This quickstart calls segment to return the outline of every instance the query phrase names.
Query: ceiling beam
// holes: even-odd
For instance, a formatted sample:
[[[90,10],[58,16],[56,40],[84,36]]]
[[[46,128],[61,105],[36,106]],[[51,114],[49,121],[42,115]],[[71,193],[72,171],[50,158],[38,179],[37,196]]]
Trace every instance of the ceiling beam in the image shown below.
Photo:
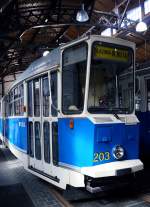
[[[123,21],[127,11],[129,5],[131,0],[128,0],[126,6],[120,19],[119,20],[118,29],[122,28],[121,27],[121,25]]]
[[[0,13],[3,13],[6,8],[13,2],[16,0],[6,0],[8,1],[4,1],[6,2],[4,3],[0,6]]]

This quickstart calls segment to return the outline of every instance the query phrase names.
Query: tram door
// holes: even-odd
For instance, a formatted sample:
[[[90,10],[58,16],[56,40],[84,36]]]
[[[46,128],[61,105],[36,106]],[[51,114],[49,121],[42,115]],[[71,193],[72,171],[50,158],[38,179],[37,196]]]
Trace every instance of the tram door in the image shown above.
[[[43,172],[47,174],[52,174],[52,167],[55,159],[57,162],[57,146],[53,152],[52,149],[52,145],[54,145],[57,140],[56,138],[57,136],[57,109],[56,111],[57,103],[57,72],[50,72],[50,77],[46,75],[28,82],[28,114],[29,118],[28,135],[28,139],[29,167],[39,171],[38,173]]]
[[[28,146],[29,162],[29,166],[30,168],[39,170],[43,169],[42,152],[42,144],[41,135],[42,131],[41,124],[41,84],[41,78],[37,78],[28,82],[28,114],[29,118],[28,127]]]
[[[41,77],[41,120],[42,118],[41,123],[42,133],[41,133],[42,151],[43,169],[44,173],[48,174],[52,174],[52,167],[51,150],[52,146],[51,142],[51,122],[52,122],[50,106],[51,101],[50,92],[50,78],[48,75]]]

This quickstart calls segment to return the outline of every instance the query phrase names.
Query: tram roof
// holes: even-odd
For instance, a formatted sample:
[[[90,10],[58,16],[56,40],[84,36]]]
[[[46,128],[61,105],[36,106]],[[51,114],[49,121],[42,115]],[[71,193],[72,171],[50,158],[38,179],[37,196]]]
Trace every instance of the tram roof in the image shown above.
[[[33,76],[37,74],[43,73],[44,72],[53,67],[55,67],[55,66],[60,64],[60,47],[57,48],[51,51],[48,55],[44,57],[44,56],[36,60],[32,63],[29,66],[17,79],[11,86],[10,88],[14,87],[14,86],[23,81],[26,79],[28,79]]]

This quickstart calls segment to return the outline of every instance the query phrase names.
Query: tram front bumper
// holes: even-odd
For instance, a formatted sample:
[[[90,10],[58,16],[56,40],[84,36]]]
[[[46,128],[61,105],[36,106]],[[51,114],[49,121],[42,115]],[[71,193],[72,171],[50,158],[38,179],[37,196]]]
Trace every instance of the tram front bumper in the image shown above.
[[[89,167],[85,167],[81,168],[81,173],[84,175],[86,175],[93,178],[100,178],[104,177],[126,175],[126,174],[138,172],[138,171],[143,170],[143,164],[139,159],[135,159],[133,160],[129,160],[119,161],[103,164],[102,164],[95,166]]]

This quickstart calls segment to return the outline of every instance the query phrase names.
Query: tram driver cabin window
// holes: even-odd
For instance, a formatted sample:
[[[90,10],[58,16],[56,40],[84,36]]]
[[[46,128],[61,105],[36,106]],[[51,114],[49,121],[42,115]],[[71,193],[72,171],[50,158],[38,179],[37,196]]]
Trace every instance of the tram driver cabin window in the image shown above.
[[[86,43],[82,43],[68,48],[63,52],[63,64],[62,85],[62,110],[64,114],[78,114],[82,113],[84,104],[85,84],[86,77],[87,59],[87,45]]]
[[[92,54],[90,72],[89,88],[88,101],[88,113],[107,113],[128,114],[133,112],[134,104],[134,65],[133,50],[130,48],[125,46],[121,46],[114,44],[107,43],[95,41],[92,46]]]

